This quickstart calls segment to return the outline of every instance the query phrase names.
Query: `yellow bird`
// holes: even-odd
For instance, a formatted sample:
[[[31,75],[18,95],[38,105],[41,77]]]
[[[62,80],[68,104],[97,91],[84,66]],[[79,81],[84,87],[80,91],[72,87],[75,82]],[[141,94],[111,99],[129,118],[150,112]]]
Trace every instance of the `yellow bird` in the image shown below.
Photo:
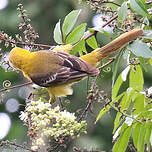
[[[96,67],[99,61],[100,61],[104,58],[111,55],[114,52],[127,45],[127,44],[143,34],[143,30],[141,29],[135,29],[123,34],[108,44],[101,48],[96,49],[90,53],[87,54],[80,57],[79,58],[73,55],[68,54],[67,51],[68,52],[72,49],[72,45],[67,45],[59,47],[54,48],[56,49],[50,50],[42,50],[35,52],[31,52],[27,50],[17,47],[13,48],[10,53],[9,55],[9,59],[12,64],[17,68],[21,70],[26,78],[30,80],[34,83],[42,87],[46,87],[49,93],[51,99],[51,103],[55,101],[55,97],[59,97],[64,96],[71,95],[73,92],[71,88],[71,85],[79,81],[88,76],[92,76],[97,75],[99,74],[99,70]]]

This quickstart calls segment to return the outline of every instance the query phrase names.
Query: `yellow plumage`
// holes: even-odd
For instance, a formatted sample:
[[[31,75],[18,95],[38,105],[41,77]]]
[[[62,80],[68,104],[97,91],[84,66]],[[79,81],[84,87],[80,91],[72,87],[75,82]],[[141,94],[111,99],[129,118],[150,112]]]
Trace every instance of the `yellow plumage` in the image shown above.
[[[106,57],[110,55],[114,52],[118,50],[142,34],[143,34],[143,30],[139,29],[135,29],[122,35],[102,48],[99,48],[79,58],[76,57],[68,54],[72,47],[71,45],[68,45],[57,47],[52,50],[44,50],[35,52],[31,52],[27,50],[20,48],[16,47],[11,50],[9,57],[10,62],[16,67],[20,69],[23,73],[26,78],[39,85],[43,87],[46,87],[49,93],[51,98],[51,102],[55,102],[55,97],[70,95],[73,93],[71,86],[72,84],[77,82],[89,75],[96,75],[100,72],[96,68],[96,67],[99,61]]]

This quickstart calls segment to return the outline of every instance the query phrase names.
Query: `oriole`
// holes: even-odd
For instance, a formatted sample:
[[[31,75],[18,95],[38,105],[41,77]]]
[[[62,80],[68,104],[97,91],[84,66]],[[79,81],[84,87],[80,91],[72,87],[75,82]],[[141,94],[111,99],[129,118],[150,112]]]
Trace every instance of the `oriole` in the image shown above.
[[[31,52],[27,50],[17,47],[13,48],[10,53],[9,55],[9,59],[10,61],[13,65],[21,70],[26,78],[30,80],[34,83],[40,86],[45,87],[46,87],[49,93],[51,99],[51,103],[55,101],[55,97],[70,95],[73,93],[72,88],[71,90],[71,85],[79,81],[85,77],[90,76],[98,75],[99,71],[96,67],[99,61],[100,61],[104,58],[111,55],[114,52],[118,50],[126,45],[144,33],[142,29],[135,29],[123,34],[108,44],[101,48],[96,49],[90,53],[87,54],[80,57],[79,58],[73,55],[66,53],[72,49],[72,45],[58,47],[52,50],[42,50],[35,52]]]

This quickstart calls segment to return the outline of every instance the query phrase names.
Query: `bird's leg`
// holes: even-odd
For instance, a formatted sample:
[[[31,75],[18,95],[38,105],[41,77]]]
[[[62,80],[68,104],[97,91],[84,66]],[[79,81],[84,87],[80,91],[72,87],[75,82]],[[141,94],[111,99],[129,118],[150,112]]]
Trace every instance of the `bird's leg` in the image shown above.
[[[55,102],[56,100],[56,99],[55,95],[51,93],[51,95],[49,92],[50,96],[49,103],[51,103],[51,104]]]

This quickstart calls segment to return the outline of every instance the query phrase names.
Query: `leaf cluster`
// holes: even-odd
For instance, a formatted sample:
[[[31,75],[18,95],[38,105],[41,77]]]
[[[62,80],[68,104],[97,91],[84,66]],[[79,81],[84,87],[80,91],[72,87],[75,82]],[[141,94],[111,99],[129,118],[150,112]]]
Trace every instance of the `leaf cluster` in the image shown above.
[[[65,18],[63,23],[61,27],[61,23],[60,19],[59,21],[56,25],[54,31],[54,38],[55,42],[62,45],[69,44],[73,45],[72,54],[79,52],[80,55],[83,55],[83,53],[87,53],[85,45],[85,35],[90,33],[89,30],[87,32],[86,29],[87,24],[85,23],[79,25],[74,28],[74,26],[76,23],[79,15],[81,11],[82,10],[75,10],[71,12],[65,17]],[[97,42],[94,36],[92,36],[86,41],[89,46],[94,49],[96,49],[98,47]]]

